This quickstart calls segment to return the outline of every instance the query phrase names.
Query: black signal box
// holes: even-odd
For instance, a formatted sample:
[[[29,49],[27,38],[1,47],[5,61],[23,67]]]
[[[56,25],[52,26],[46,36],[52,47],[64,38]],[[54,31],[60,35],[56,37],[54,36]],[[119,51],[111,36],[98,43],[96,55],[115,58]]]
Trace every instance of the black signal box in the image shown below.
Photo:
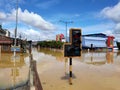
[[[74,28],[70,29],[70,43],[74,44],[72,45],[78,46],[79,45],[80,47],[81,41],[81,29],[72,29]]]
[[[81,52],[79,51],[81,51],[79,47],[76,47],[70,43],[66,43],[64,46],[64,56],[67,57],[74,57],[81,56]]]
[[[64,46],[64,56],[67,57],[77,57],[81,56],[81,51],[82,49],[81,44],[82,40],[81,42],[81,37],[82,33],[81,35],[81,29],[77,29],[73,28],[71,29],[70,30],[70,43],[66,43]]]

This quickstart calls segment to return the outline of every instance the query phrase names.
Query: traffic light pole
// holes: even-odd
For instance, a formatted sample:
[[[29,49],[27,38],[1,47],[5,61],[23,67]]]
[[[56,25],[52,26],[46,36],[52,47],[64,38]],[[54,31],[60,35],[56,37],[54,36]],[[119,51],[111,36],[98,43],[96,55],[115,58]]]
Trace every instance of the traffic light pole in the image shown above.
[[[70,56],[69,61],[69,84],[72,85],[72,58]]]
[[[71,28],[70,31],[70,43],[65,43],[64,46],[64,57],[68,57],[69,59],[69,84],[72,85],[72,57],[80,57],[81,55],[81,49],[82,51],[81,45],[81,41],[82,43],[81,38],[81,29],[73,28]]]

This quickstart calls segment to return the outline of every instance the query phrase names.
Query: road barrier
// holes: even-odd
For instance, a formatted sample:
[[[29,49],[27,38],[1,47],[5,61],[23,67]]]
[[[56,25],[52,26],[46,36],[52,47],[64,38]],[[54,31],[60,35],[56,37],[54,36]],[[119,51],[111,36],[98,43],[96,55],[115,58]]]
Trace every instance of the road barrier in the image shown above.
[[[33,88],[34,86],[34,90],[43,90],[40,80],[39,75],[37,71],[36,61],[34,59],[33,61],[33,56],[34,55],[30,54],[30,64],[31,74],[30,72],[31,76],[31,79],[30,77],[31,80],[30,79],[31,82],[31,87]]]

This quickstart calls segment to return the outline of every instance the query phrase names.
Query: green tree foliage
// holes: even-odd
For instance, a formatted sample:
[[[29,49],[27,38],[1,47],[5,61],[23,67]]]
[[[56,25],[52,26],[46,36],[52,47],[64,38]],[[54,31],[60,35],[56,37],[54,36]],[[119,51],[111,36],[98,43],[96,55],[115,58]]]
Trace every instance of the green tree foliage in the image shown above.
[[[57,41],[40,41],[40,43],[39,41],[37,45],[39,45],[41,47],[54,48],[59,48],[59,49],[63,47],[63,42]]]

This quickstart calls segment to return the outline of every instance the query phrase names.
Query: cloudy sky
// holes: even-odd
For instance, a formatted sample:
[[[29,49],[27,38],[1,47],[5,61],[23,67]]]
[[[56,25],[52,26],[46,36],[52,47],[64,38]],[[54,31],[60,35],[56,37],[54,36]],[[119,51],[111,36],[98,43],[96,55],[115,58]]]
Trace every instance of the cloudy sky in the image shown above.
[[[120,0],[18,0],[18,21],[17,36],[20,36],[21,33],[22,37],[22,38],[26,38],[29,40],[55,40],[56,34],[58,34],[62,33],[66,35],[66,27],[64,22],[68,22],[67,25],[67,35],[69,35],[69,29],[72,28],[81,28],[82,30],[82,34],[102,33],[104,33],[117,36],[116,38],[120,36]],[[0,0],[0,23],[4,29],[8,29],[11,33],[11,36],[14,37],[14,32],[16,24],[16,4],[17,0]],[[72,21],[74,23],[68,23]]]

